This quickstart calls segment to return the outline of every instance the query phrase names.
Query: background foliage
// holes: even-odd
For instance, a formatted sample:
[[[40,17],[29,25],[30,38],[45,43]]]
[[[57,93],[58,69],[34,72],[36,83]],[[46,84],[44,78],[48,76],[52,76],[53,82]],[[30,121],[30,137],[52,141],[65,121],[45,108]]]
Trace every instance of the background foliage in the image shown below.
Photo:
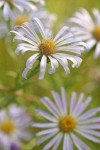
[[[79,94],[80,92],[84,92],[86,96],[92,95],[93,99],[92,103],[90,107],[99,106],[100,106],[100,58],[96,59],[93,58],[94,49],[88,53],[82,54],[83,61],[81,65],[78,69],[71,69],[71,73],[69,75],[65,76],[63,72],[62,68],[59,68],[54,75],[50,75],[46,74],[45,78],[43,81],[39,81],[38,78],[37,70],[36,69],[34,73],[35,75],[34,76],[27,80],[22,79],[21,75],[27,59],[31,54],[32,53],[28,53],[23,56],[21,55],[17,56],[15,53],[16,44],[11,42],[9,44],[8,40],[12,41],[12,37],[10,37],[6,36],[6,42],[4,39],[0,39],[0,109],[7,106],[11,103],[16,103],[19,105],[25,106],[26,108],[33,117],[33,120],[37,120],[37,115],[34,110],[37,107],[42,107],[40,101],[39,102],[40,97],[47,96],[51,97],[50,91],[55,90],[60,91],[60,86],[64,86],[67,92],[68,97],[70,98],[71,92],[75,91]],[[67,19],[72,16],[74,12],[78,10],[79,8],[83,7],[90,11],[91,11],[92,8],[99,8],[100,4],[100,0],[50,0],[46,0],[46,8],[51,12],[57,14],[58,19],[57,20],[55,24],[53,29],[55,34],[59,29],[59,28],[63,26],[63,24],[65,24]],[[34,145],[36,145],[36,138],[34,138],[34,129],[30,129],[33,131],[33,140],[28,143],[22,144],[23,148],[23,150],[41,150],[41,147],[38,148]],[[85,141],[91,145],[91,150],[96,150],[96,145],[91,142]],[[100,149],[100,145],[98,145],[98,149]]]

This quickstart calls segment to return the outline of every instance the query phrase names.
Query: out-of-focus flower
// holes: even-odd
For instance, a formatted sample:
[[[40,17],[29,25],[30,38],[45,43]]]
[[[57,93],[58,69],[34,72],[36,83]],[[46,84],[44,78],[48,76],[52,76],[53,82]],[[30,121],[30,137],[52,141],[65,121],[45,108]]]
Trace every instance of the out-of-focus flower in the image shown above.
[[[16,145],[16,147],[19,147],[20,141],[21,140],[29,140],[31,138],[31,134],[28,132],[27,127],[31,126],[30,125],[30,123],[31,119],[29,115],[27,115],[24,109],[13,104],[14,105],[10,105],[7,110],[1,110],[0,113],[0,148],[4,149],[5,150],[11,150],[12,144]]]
[[[47,11],[43,9],[43,10],[39,8],[35,11],[25,11],[21,12],[16,9],[13,11],[13,18],[11,20],[12,28],[17,25],[21,25],[26,22],[30,22],[30,24],[34,17],[35,18],[36,17],[40,19],[44,24],[46,28],[52,28],[54,23],[56,20],[56,15],[52,14],[51,14]]]
[[[53,99],[54,97],[54,102],[53,102],[47,97],[42,98],[41,101],[48,110],[50,112],[47,112],[43,110],[39,109],[35,111],[40,114],[43,118],[44,118],[49,122],[43,123],[33,123],[33,127],[40,128],[41,128],[44,130],[37,133],[37,136],[44,136],[38,141],[38,145],[39,145],[48,140],[51,140],[44,146],[43,150],[47,150],[51,148],[52,146],[52,150],[57,150],[63,140],[63,148],[61,148],[59,149],[66,150],[73,150],[73,145],[75,145],[76,146],[78,150],[84,149],[85,150],[90,150],[90,149],[80,138],[80,136],[84,137],[84,138],[89,140],[95,143],[99,143],[100,145],[100,127],[99,120],[100,122],[100,117],[94,117],[99,111],[100,113],[100,108],[94,108],[90,110],[85,112],[85,111],[90,103],[91,101],[91,97],[88,97],[85,102],[83,101],[84,95],[85,94],[81,93],[77,101],[76,97],[76,93],[74,91],[72,94],[71,100],[69,101],[67,100],[66,95],[64,88],[61,88],[61,98],[60,96],[57,92],[53,91],[52,90]]]
[[[33,65],[38,59],[41,60],[40,63],[40,72],[39,79],[43,79],[45,74],[46,68],[47,63],[49,62],[51,63],[51,67],[48,72],[50,73],[48,74],[53,74],[60,63],[64,69],[66,74],[70,73],[70,71],[68,67],[68,60],[72,61],[73,63],[72,67],[79,67],[80,63],[81,65],[82,59],[79,57],[68,53],[74,53],[77,55],[81,55],[81,54],[84,50],[85,43],[84,42],[76,41],[75,38],[71,32],[70,32],[68,27],[66,26],[63,27],[58,33],[53,40],[52,36],[52,32],[48,29],[45,29],[43,25],[39,19],[38,18],[34,18],[32,23],[25,23],[14,31],[12,31],[10,32],[15,33],[14,41],[17,41],[19,44],[16,50],[16,53],[18,53],[21,51],[23,55],[26,51],[33,51],[34,54],[28,59],[26,63],[26,67],[22,75],[24,78],[28,78],[26,76],[29,70],[32,69]],[[35,32],[36,26],[39,31],[39,32],[36,33],[37,29]],[[37,35],[37,33],[40,33],[40,36]]]
[[[37,8],[38,7],[34,4],[32,3],[39,3],[44,4],[44,0],[1,0],[0,3],[0,8],[4,7],[3,8],[3,14],[5,19],[7,20],[11,18],[13,18],[13,10],[12,12],[13,8],[14,7],[15,7],[21,11],[22,11],[23,13],[24,9],[29,9],[36,10]]]
[[[76,12],[74,16],[70,19],[69,20],[70,25],[73,26],[73,29],[72,29],[78,38],[86,42],[87,46],[87,50],[92,50],[90,49],[94,47],[95,46],[96,46],[95,53],[94,52],[94,57],[97,58],[100,56],[100,11],[96,9],[93,9],[94,21],[88,12],[84,9],[82,9],[78,12]]]

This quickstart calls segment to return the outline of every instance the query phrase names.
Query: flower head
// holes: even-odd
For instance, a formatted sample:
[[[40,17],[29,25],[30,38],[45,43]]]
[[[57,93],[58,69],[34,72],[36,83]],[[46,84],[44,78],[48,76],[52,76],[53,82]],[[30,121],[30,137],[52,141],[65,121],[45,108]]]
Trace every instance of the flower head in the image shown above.
[[[13,18],[11,18],[11,21],[10,19],[12,25],[11,25],[13,29],[14,26],[18,26],[19,24],[19,26],[26,22],[30,22],[31,23],[34,17],[35,18],[36,17],[40,19],[44,23],[46,28],[48,28],[46,27],[52,28],[54,23],[56,20],[56,15],[52,14],[51,14],[46,10],[44,10],[39,7],[38,8],[38,9],[34,11],[28,10],[27,11],[25,10],[22,12],[21,12],[16,9],[13,10]]]
[[[43,25],[39,19],[38,18],[34,18],[32,23],[25,23],[21,26],[15,29],[17,30],[10,32],[15,33],[14,41],[16,41],[19,43],[17,49],[16,48],[16,53],[18,53],[21,51],[23,55],[26,51],[33,51],[33,55],[28,59],[26,63],[26,67],[22,75],[24,78],[28,78],[26,76],[28,71],[31,69],[32,69],[33,65],[36,61],[36,60],[40,60],[40,72],[39,79],[43,79],[46,70],[46,66],[48,62],[48,60],[51,64],[51,68],[49,70],[49,74],[53,74],[58,66],[59,64],[57,63],[60,63],[64,69],[66,74],[68,74],[70,71],[68,67],[68,60],[72,61],[73,63],[72,67],[79,67],[80,63],[81,65],[82,60],[79,56],[84,50],[85,43],[78,40],[76,42],[75,38],[71,32],[70,32],[68,27],[66,26],[63,27],[53,39],[52,34],[52,33],[49,29],[45,29]],[[75,53],[77,55],[72,55],[71,53]],[[38,32],[35,31],[37,26]],[[38,35],[39,32],[39,37]]]
[[[73,91],[71,99],[72,100],[68,101],[64,88],[61,88],[61,97],[57,92],[53,91],[52,90],[53,99],[54,97],[54,102],[52,101],[47,97],[42,98],[41,101],[48,111],[47,112],[43,110],[39,109],[35,111],[41,115],[41,116],[47,120],[47,122],[43,123],[33,123],[33,127],[40,128],[41,128],[44,130],[37,133],[37,136],[44,136],[38,141],[38,145],[39,145],[48,140],[49,140],[49,143],[44,146],[43,150],[50,150],[48,149],[52,148],[52,150],[58,150],[61,143],[63,143],[63,148],[60,147],[60,149],[65,150],[73,150],[73,144],[75,145],[77,149],[91,150],[90,149],[80,138],[80,136],[81,136],[93,142],[98,143],[100,144],[100,134],[99,129],[100,131],[100,127],[99,120],[100,122],[100,117],[94,117],[99,111],[100,113],[100,108],[95,108],[85,112],[85,111],[90,103],[91,101],[91,97],[89,97],[85,100],[87,101],[83,101],[84,95],[85,94],[81,93],[77,101],[76,97],[76,93],[74,92]]]
[[[94,52],[94,57],[97,58],[100,56],[100,14],[99,10],[95,9],[93,9],[94,21],[88,12],[84,9],[79,10],[81,11],[75,13],[74,17],[73,17],[70,19],[69,20],[70,25],[74,26],[72,30],[73,30],[74,34],[75,33],[77,37],[86,42],[87,46],[87,50],[91,50],[91,47],[92,49],[95,45],[96,46],[95,53]]]
[[[26,8],[27,9],[36,10],[37,9],[36,5],[32,4],[35,3],[41,3],[43,5],[44,4],[44,0],[1,0],[0,3],[0,8],[3,7],[3,14],[5,19],[7,20],[11,18],[13,18],[13,7],[15,7],[21,11],[23,12]]]
[[[15,144],[15,147],[19,147],[20,141],[21,140],[29,140],[31,138],[31,134],[27,131],[27,127],[30,126],[30,122],[31,120],[30,116],[26,114],[25,110],[22,108],[20,108],[13,104],[12,106],[11,104],[7,110],[1,110],[0,113],[0,148],[9,149],[11,148],[9,147],[14,147]]]

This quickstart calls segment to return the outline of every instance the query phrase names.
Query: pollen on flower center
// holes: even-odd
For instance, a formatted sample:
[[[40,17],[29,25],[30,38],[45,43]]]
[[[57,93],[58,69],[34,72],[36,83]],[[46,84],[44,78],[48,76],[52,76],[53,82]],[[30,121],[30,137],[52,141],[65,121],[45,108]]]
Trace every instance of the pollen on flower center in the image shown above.
[[[15,23],[15,25],[17,25],[21,26],[23,23],[28,22],[29,22],[29,18],[25,16],[18,16],[20,17],[16,18]]]
[[[64,132],[71,132],[75,129],[76,125],[76,121],[74,117],[70,116],[65,116],[61,118],[59,124],[60,130]]]
[[[9,134],[13,131],[14,127],[14,123],[11,121],[3,121],[5,122],[1,123],[0,128],[0,130],[6,133],[7,134]]]
[[[93,29],[93,34],[94,38],[98,41],[100,41],[100,26],[96,26],[94,30]]]
[[[41,54],[48,55],[54,54],[55,52],[55,45],[53,41],[51,40],[44,40],[40,45],[39,47]]]

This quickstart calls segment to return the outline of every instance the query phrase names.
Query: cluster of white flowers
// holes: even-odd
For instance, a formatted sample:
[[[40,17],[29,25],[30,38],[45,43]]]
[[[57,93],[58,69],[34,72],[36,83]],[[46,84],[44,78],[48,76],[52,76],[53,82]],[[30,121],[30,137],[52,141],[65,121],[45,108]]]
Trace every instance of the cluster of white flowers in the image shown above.
[[[68,24],[62,27],[58,33],[54,36],[51,30],[56,19],[56,15],[50,13],[43,7],[46,1],[42,0],[0,0],[0,7],[2,11],[2,15],[7,22],[7,26],[2,22],[0,22],[0,37],[1,37],[10,30],[10,33],[14,33],[13,41],[17,42],[16,55],[20,52],[23,54],[28,51],[31,51],[32,55],[27,59],[26,66],[22,74],[23,78],[27,79],[27,75],[29,71],[34,70],[35,64],[39,64],[40,70],[39,79],[43,81],[46,71],[47,64],[50,67],[47,73],[51,74],[55,73],[56,69],[61,65],[64,70],[65,74],[70,74],[69,63],[70,60],[72,64],[72,68],[79,67],[82,61],[81,54],[87,50],[91,50],[96,45],[95,55],[94,53],[96,59],[100,54],[100,13],[97,9],[93,9],[93,14],[95,18],[94,23],[89,13],[85,9],[81,9],[80,12],[76,12],[74,16],[68,20]],[[38,145],[42,144],[45,142],[47,142],[43,148],[43,150],[48,150],[52,148],[52,150],[56,150],[60,149],[65,150],[74,150],[74,146],[79,150],[90,150],[89,146],[79,138],[81,136],[95,143],[100,143],[100,117],[93,117],[98,113],[100,113],[100,107],[91,109],[91,110],[85,112],[91,101],[91,97],[89,97],[83,102],[84,95],[85,94],[81,93],[77,101],[76,92],[72,92],[72,96],[70,101],[67,99],[65,89],[61,87],[61,97],[56,91],[52,91],[54,102],[47,97],[42,98],[41,101],[46,108],[47,112],[43,110],[39,109],[35,110],[48,122],[44,123],[32,123],[33,128],[41,128],[44,130],[38,132],[36,136],[44,136],[39,140]],[[15,105],[11,105],[6,109],[0,110],[0,149],[9,150],[15,149],[20,150],[20,140],[28,140],[31,138],[31,134],[25,129],[30,126],[31,120],[30,116],[26,114],[25,110]],[[47,141],[49,140],[49,144]]]

